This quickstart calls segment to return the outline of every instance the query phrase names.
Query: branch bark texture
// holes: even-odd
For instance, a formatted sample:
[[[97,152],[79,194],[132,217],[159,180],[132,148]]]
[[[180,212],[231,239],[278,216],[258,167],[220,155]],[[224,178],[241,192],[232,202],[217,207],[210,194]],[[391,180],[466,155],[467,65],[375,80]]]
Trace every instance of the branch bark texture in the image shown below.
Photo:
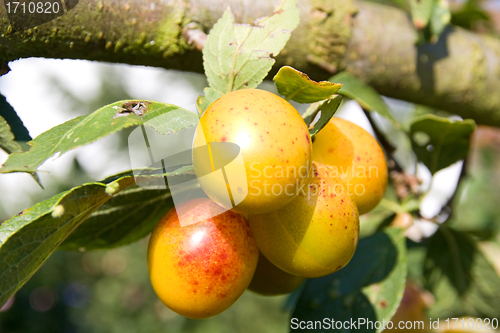
[[[299,0],[301,24],[277,59],[275,71],[282,65],[290,65],[309,74],[311,78],[318,80],[327,79],[336,72],[345,70],[352,73],[377,89],[381,94],[451,112],[487,125],[500,126],[500,39],[476,34],[457,28],[448,28],[436,44],[416,45],[417,33],[407,15],[399,9],[379,4],[349,0]],[[231,7],[238,22],[245,23],[272,12],[274,3],[262,0],[137,0],[128,2],[117,0],[81,0],[74,9],[53,21],[28,29],[19,29],[10,23],[4,5],[0,9],[0,67],[5,67],[9,61],[29,57],[83,59],[153,66],[203,73],[200,43],[187,44],[186,29],[208,32],[227,7]]]

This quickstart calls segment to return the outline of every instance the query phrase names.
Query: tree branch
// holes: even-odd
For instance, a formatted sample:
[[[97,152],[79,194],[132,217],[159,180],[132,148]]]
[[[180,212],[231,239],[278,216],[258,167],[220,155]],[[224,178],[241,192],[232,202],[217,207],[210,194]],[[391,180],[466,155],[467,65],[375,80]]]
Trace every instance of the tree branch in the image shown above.
[[[474,119],[479,123],[500,126],[500,39],[479,35],[457,28],[447,28],[436,45],[416,45],[417,34],[406,14],[401,10],[384,5],[346,0],[300,0],[301,24],[277,59],[277,63],[273,71],[286,64],[308,73],[313,80],[328,79],[333,73],[343,70],[353,73],[384,95],[430,106]],[[274,4],[266,1],[242,0],[163,0],[123,2],[118,0],[80,0],[77,6],[65,15],[34,28],[17,30],[8,20],[5,8],[0,7],[0,68],[6,68],[8,61],[29,57],[84,59],[161,67],[202,73],[203,69],[200,49],[203,44],[203,32],[208,32],[227,6],[231,6],[238,22],[249,22],[255,18],[270,14]],[[185,38],[191,39],[191,45]]]

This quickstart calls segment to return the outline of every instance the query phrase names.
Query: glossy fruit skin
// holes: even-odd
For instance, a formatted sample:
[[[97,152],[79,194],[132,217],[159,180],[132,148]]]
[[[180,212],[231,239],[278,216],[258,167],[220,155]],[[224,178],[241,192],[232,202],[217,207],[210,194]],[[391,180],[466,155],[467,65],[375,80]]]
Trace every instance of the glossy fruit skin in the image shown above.
[[[312,177],[309,184],[305,188],[291,203],[279,210],[265,214],[249,216],[250,228],[260,250],[273,264],[284,271],[294,275],[313,278],[328,275],[344,267],[351,259],[357,246],[359,233],[359,218],[356,206],[348,193],[345,185],[340,178],[330,176],[331,168],[322,164],[313,162]]]
[[[296,276],[283,271],[271,263],[265,256],[260,253],[256,270],[252,280],[248,288],[250,291],[266,296],[273,296],[286,294],[295,290],[305,281],[305,277]]]
[[[247,221],[242,215],[229,211],[214,217],[210,217],[211,212],[218,205],[209,199],[193,199],[185,203],[193,217],[208,216],[200,222],[181,227],[175,209],[170,210],[159,222],[152,233],[148,246],[147,261],[151,283],[160,300],[170,309],[186,317],[196,319],[211,317],[224,311],[238,299],[248,286],[253,276],[258,260],[258,250],[250,232]]]
[[[248,195],[233,210],[243,214],[261,214],[278,209],[286,205],[295,197],[296,189],[306,182],[310,173],[312,157],[312,142],[307,126],[295,108],[285,100],[274,94],[260,89],[245,89],[235,91],[224,95],[209,106],[202,116],[196,132],[193,147],[199,147],[211,142],[231,142],[239,145],[245,164]],[[203,189],[210,198],[229,209],[234,207],[226,207],[218,198],[221,191],[228,191],[222,186],[213,186],[201,184]],[[199,178],[199,166],[203,164],[193,153],[193,160],[196,174]]]
[[[344,119],[333,117],[325,127],[315,136],[315,140],[313,144],[313,160],[322,163],[335,167],[340,175],[346,183],[351,194],[358,207],[359,214],[363,214],[370,211],[382,200],[387,186],[388,174],[386,159],[382,149],[374,137],[362,128],[355,124]]]

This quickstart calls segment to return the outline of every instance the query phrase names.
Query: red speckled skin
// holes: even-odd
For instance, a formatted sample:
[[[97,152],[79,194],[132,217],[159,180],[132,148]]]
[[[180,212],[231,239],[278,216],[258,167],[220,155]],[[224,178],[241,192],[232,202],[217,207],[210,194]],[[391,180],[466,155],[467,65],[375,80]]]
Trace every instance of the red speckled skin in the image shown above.
[[[357,246],[359,233],[359,218],[356,206],[347,192],[346,186],[339,177],[330,176],[331,168],[313,161],[313,173],[311,181],[305,189],[305,193],[301,193],[289,204],[280,210],[266,214],[249,216],[250,228],[260,250],[270,262],[282,270],[291,274],[311,278],[325,276],[341,269],[351,260]]]
[[[385,156],[380,146],[374,137],[358,125],[343,119],[334,117],[329,122],[315,137],[313,145],[313,160],[336,168],[340,177],[344,180],[350,193],[357,205],[359,214],[364,214],[376,207],[383,197],[387,186],[388,172]]]
[[[155,228],[150,239],[148,249],[148,268],[151,282],[156,293],[162,302],[172,310],[186,317],[197,319],[211,317],[224,311],[238,299],[248,286],[256,268],[258,257],[258,250],[255,242],[251,235],[247,220],[242,215],[229,211],[214,217],[209,216],[217,207],[214,202],[208,199],[194,199],[184,204],[189,206],[189,212],[195,218],[199,216],[206,217],[203,221],[183,227],[180,226],[175,208],[171,210],[163,217]]]
[[[240,147],[246,172],[248,194],[244,200],[235,207],[234,211],[244,214],[260,214],[276,210],[286,205],[296,196],[296,189],[307,182],[312,163],[312,144],[308,128],[299,113],[292,105],[282,98],[272,93],[257,89],[246,89],[234,91],[224,95],[209,106],[201,118],[194,140],[194,148],[207,144],[204,142],[229,142],[236,143]],[[203,190],[213,200],[224,206],[218,199],[221,191],[228,191],[223,186],[211,186],[201,183]],[[193,159],[196,174],[200,176],[199,167],[204,164],[194,154]],[[225,207],[229,209],[234,207]]]

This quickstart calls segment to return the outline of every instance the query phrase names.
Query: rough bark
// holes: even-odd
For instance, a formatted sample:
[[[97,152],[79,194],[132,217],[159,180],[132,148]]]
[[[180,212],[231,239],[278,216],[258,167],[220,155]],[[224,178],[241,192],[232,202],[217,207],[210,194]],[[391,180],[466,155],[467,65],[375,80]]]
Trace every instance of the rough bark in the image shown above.
[[[430,106],[474,119],[479,123],[500,126],[500,39],[479,35],[457,28],[448,28],[436,45],[416,45],[417,34],[406,14],[398,9],[378,4],[348,0],[300,0],[301,25],[293,34],[287,46],[278,57],[275,69],[286,64],[308,73],[314,79],[326,79],[340,70],[351,72],[371,85],[384,95]],[[270,14],[274,2],[249,0],[155,0],[151,1],[141,0],[127,2],[118,0],[80,0],[79,4],[67,14],[35,28],[17,30],[8,20],[4,6],[0,7],[0,68],[4,68],[8,61],[28,57],[38,57],[83,59],[153,66],[196,72],[203,72],[201,53],[196,47],[187,44],[185,30],[195,28],[207,32],[229,4],[239,22],[248,22],[255,18]]]

